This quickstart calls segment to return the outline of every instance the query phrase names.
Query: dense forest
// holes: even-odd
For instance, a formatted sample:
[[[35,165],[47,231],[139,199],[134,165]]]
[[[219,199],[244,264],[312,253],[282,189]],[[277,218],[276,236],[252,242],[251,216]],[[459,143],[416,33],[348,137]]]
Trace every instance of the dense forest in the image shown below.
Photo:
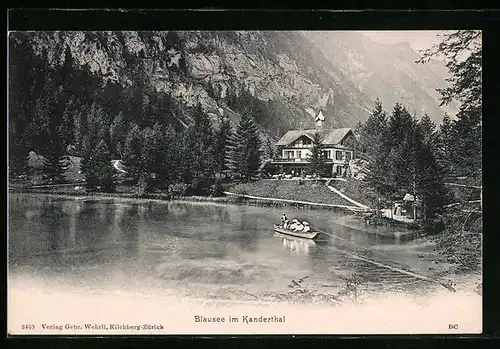
[[[88,190],[114,191],[117,180],[117,172],[111,166],[112,159],[121,159],[127,174],[126,181],[139,187],[141,192],[157,189],[169,188],[171,184],[184,183],[183,193],[204,194],[217,190],[216,181],[226,170],[230,170],[244,180],[254,178],[260,165],[260,139],[258,129],[250,112],[244,114],[234,132],[228,117],[220,117],[216,126],[199,105],[189,108],[181,105],[167,94],[155,91],[146,81],[146,71],[139,69],[134,72],[134,84],[129,86],[102,79],[91,72],[89,67],[75,64],[70,48],[66,47],[62,64],[50,64],[46,50],[39,53],[34,52],[30,37],[21,35],[15,40],[10,40],[9,55],[9,174],[12,178],[24,174],[31,174],[27,159],[30,151],[41,155],[45,161],[40,172],[52,183],[63,182],[69,156],[81,157],[81,169],[85,177]],[[187,115],[192,122],[191,128],[179,121],[179,114]]]
[[[425,64],[431,56],[441,55],[445,58],[450,75],[450,87],[438,91],[441,96],[441,103],[446,104],[455,101],[459,103],[459,111],[455,119],[445,115],[441,124],[437,125],[432,122],[430,117],[426,114],[419,120],[400,103],[396,103],[390,112],[385,111],[381,103],[378,99],[371,114],[366,122],[358,124],[356,128],[364,152],[360,156],[367,161],[368,170],[365,182],[367,191],[372,191],[377,199],[387,202],[402,198],[405,193],[411,193],[417,199],[414,208],[419,217],[428,227],[441,233],[437,244],[451,262],[458,264],[461,269],[476,269],[481,265],[482,223],[482,188],[482,171],[482,77],[480,32],[464,30],[445,35],[441,43],[423,53],[421,58],[417,63]],[[463,186],[458,196],[452,191],[452,187],[445,185],[445,182],[461,182]],[[479,201],[481,204],[471,209],[466,203]]]
[[[439,91],[442,105],[455,101],[459,103],[459,112],[454,120],[445,114],[441,125],[436,125],[426,113],[420,120],[410,114],[403,104],[396,103],[389,114],[384,110],[381,102],[377,99],[374,109],[366,122],[358,124],[357,128],[361,143],[366,149],[365,157],[369,164],[369,173],[368,180],[371,186],[380,196],[391,197],[402,190],[413,193],[422,198],[427,213],[431,214],[435,208],[441,207],[446,199],[442,182],[447,179],[461,178],[466,179],[468,184],[480,186],[482,182],[482,78],[480,33],[473,31],[459,31],[446,35],[442,42],[434,48],[424,51],[422,57],[417,63],[426,63],[431,56],[442,55],[446,61],[450,75],[448,79],[450,86]]]

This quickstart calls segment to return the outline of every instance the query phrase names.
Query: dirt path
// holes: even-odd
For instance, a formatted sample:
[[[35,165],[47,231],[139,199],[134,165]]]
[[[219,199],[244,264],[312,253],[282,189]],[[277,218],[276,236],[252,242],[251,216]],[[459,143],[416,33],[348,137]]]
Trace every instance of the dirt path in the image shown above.
[[[341,192],[332,186],[330,185],[326,186],[333,192],[348,201],[361,208],[365,210],[370,210],[370,207],[369,207],[354,200]]]

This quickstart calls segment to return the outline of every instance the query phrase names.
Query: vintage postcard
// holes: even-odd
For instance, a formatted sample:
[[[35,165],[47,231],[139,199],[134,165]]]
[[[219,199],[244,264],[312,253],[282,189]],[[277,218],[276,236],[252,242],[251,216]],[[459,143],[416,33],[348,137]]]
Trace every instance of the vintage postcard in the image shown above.
[[[13,31],[8,33],[8,126],[8,333],[12,335],[345,334],[476,334],[482,332],[482,31],[465,30],[423,31]]]

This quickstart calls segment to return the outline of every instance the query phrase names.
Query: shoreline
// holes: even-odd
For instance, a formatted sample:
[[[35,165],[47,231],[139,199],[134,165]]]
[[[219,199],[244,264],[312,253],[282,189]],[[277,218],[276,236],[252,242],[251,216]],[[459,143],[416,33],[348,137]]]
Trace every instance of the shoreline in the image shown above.
[[[270,198],[248,197],[242,194],[232,193],[217,197],[211,196],[172,196],[168,194],[146,194],[140,195],[133,193],[118,193],[96,192],[87,193],[79,192],[75,193],[62,190],[41,190],[37,188],[9,188],[9,194],[36,194],[65,197],[80,198],[92,198],[109,199],[113,198],[134,199],[152,200],[164,202],[208,202],[226,204],[239,204],[268,207],[301,207],[313,209],[329,210],[339,212],[343,212],[356,214],[364,212],[348,206],[310,202],[304,202],[274,198]]]
[[[359,221],[362,223],[364,211],[350,207],[339,205],[309,202],[304,202],[275,198],[263,198],[234,193],[227,195],[218,197],[208,196],[173,196],[166,194],[159,193],[155,194],[151,193],[147,194],[139,195],[135,193],[128,193],[120,192],[116,193],[96,192],[87,193],[83,192],[70,192],[54,188],[49,190],[36,188],[9,188],[9,194],[38,195],[57,197],[93,200],[108,200],[112,199],[133,200],[139,200],[163,203],[173,202],[186,203],[206,203],[236,205],[240,206],[243,205],[259,207],[290,208],[328,211],[340,213],[354,217],[359,217]],[[394,224],[393,228],[398,229],[392,233],[385,234],[377,233],[381,236],[392,239],[409,241],[419,237],[418,231],[403,227],[399,224]],[[363,229],[359,227],[355,229],[360,229],[366,233],[371,234],[375,234],[369,229]],[[401,231],[402,228],[407,231]]]

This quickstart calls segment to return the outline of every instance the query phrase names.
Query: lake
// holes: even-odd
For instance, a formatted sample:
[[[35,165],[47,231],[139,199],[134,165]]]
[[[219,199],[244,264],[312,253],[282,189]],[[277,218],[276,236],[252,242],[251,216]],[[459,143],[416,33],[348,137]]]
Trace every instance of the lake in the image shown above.
[[[38,280],[44,283],[87,290],[93,292],[116,290],[135,292],[174,292],[179,295],[197,297],[241,299],[260,298],[272,292],[289,293],[291,280],[307,277],[302,285],[319,291],[342,287],[349,276],[357,275],[365,292],[377,293],[392,292],[427,293],[440,286],[379,266],[383,264],[431,276],[434,268],[429,259],[435,259],[430,245],[414,242],[397,241],[383,236],[386,231],[365,226],[359,217],[340,212],[291,208],[276,208],[208,203],[166,202],[146,200],[111,198],[74,198],[28,194],[11,194],[9,198],[9,280],[19,285],[30,280]],[[289,218],[296,217],[309,220],[313,225],[328,233],[317,242],[289,237],[273,233],[272,224],[278,221],[284,210]],[[375,264],[354,258],[348,253],[354,253],[379,263]]]

